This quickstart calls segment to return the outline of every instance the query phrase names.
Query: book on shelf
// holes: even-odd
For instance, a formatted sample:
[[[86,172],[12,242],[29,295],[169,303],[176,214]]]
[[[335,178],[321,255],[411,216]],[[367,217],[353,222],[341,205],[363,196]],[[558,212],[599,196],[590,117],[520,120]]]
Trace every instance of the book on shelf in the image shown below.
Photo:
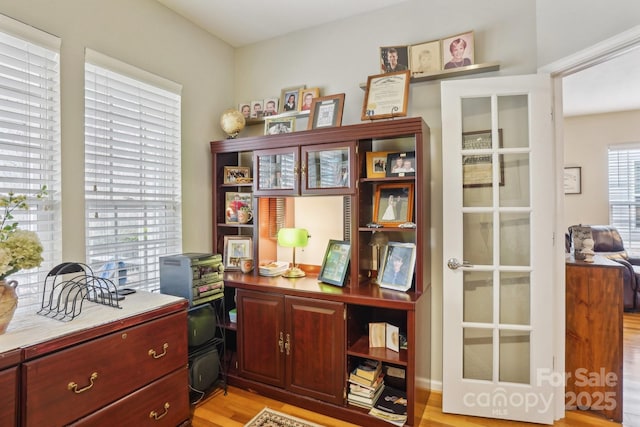
[[[407,419],[406,415],[397,415],[388,413],[380,410],[374,407],[372,407],[369,412],[369,414],[384,421],[388,422],[397,426],[401,427],[405,424]]]
[[[373,405],[376,410],[382,411],[388,414],[404,416],[406,417],[407,411],[407,403],[406,392],[394,388],[389,386],[385,386],[382,392],[378,397]]]
[[[349,403],[358,403],[364,405],[368,408],[371,408],[384,389],[384,385],[382,385],[372,396],[368,397],[364,396],[351,392],[348,394],[347,399]]]
[[[367,379],[372,382],[378,377],[381,372],[382,366],[381,362],[373,360],[367,359],[356,367],[355,374],[359,377]]]
[[[390,386],[397,389],[402,390],[406,389],[406,373],[405,368],[388,365],[383,365],[383,372],[385,375],[385,383]]]
[[[370,397],[374,395],[378,392],[380,388],[384,386],[384,381],[380,380],[369,386],[362,385],[357,383],[350,382],[349,387],[349,392],[355,394],[363,396]]]
[[[377,378],[372,381],[366,378],[361,377],[356,374],[357,370],[355,370],[350,373],[349,382],[360,385],[366,387],[373,388],[377,388],[378,385],[384,381],[384,373],[380,372]]]

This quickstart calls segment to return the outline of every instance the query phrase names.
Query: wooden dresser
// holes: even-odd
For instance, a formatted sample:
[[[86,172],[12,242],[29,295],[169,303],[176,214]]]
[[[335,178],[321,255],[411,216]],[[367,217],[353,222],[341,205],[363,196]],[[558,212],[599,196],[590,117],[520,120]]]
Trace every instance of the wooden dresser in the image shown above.
[[[566,346],[565,350],[566,394],[565,403],[568,409],[589,409],[617,422],[622,422],[623,410],[623,277],[623,266],[607,258],[596,256],[593,263],[587,263],[570,259],[566,261]]]
[[[174,426],[190,424],[187,359],[187,301],[177,297],[144,292],[127,296],[121,303],[121,309],[85,302],[81,314],[72,321],[64,322],[30,313],[17,313],[8,330],[0,339],[0,397],[4,403],[0,425],[31,426],[101,426],[134,425]],[[5,414],[4,407],[10,408]]]

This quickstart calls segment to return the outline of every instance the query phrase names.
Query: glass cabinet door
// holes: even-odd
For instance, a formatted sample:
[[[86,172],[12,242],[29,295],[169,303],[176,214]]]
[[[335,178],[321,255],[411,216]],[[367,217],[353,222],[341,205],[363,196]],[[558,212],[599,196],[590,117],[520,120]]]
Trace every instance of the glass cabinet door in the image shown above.
[[[301,150],[302,164],[300,178],[303,193],[318,193],[329,194],[334,193],[345,194],[354,189],[353,181],[354,161],[354,142],[328,144],[320,146],[315,146],[303,147]]]
[[[299,193],[299,163],[298,147],[286,147],[288,148],[255,151],[254,162],[254,193],[257,195],[290,195]]]

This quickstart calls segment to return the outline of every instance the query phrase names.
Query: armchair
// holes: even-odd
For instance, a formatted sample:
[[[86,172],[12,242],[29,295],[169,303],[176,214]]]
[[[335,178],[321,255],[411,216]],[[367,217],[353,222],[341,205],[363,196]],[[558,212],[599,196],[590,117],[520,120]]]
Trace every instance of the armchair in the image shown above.
[[[623,274],[623,279],[624,311],[637,311],[640,300],[640,258],[630,256],[625,249],[623,241],[618,231],[615,227],[606,225],[592,225],[591,228],[592,239],[594,240],[594,251],[596,255],[604,256],[625,266]]]

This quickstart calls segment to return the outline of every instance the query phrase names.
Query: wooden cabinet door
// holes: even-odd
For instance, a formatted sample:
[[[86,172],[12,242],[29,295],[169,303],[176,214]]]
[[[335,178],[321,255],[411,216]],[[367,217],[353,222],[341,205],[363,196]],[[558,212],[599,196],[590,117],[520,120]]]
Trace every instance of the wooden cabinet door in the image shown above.
[[[285,387],[284,340],[285,329],[284,320],[284,300],[283,296],[251,291],[238,290],[237,295],[238,347],[239,368],[240,376],[264,383],[282,387]]]
[[[294,393],[308,396],[332,403],[343,404],[343,393],[346,379],[344,375],[345,363],[345,336],[344,303],[286,296],[285,301],[286,334],[285,339],[287,389]]]
[[[2,411],[0,411],[0,426],[12,426],[17,425],[17,415],[16,408],[18,388],[17,386],[18,372],[18,367],[13,367],[0,371],[0,402],[2,402]]]

